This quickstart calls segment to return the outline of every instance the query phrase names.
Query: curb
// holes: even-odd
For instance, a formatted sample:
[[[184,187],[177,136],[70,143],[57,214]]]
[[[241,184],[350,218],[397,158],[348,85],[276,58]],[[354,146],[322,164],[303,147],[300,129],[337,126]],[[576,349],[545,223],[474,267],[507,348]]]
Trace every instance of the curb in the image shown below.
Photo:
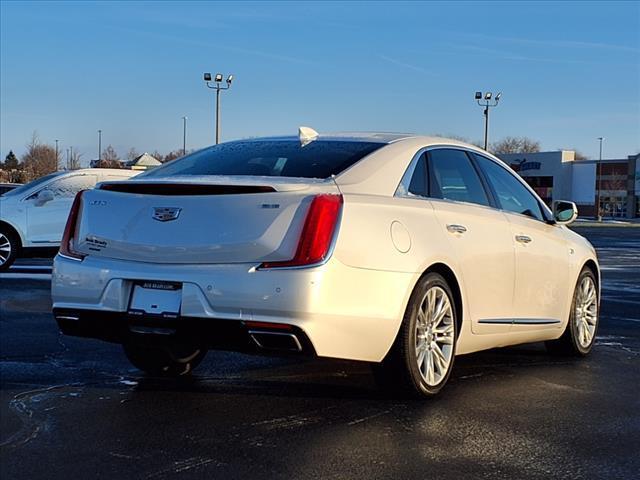
[[[640,228],[640,223],[628,223],[624,222],[618,223],[596,222],[575,222],[568,226],[571,228],[577,228],[586,227],[590,228],[592,227],[601,228],[605,228],[609,227],[614,228]]]

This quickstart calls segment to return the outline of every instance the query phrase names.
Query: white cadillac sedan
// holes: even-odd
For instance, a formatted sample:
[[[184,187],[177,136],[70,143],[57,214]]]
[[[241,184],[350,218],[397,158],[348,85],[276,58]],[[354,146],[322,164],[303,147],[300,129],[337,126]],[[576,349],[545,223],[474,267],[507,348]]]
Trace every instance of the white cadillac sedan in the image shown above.
[[[426,396],[436,394],[449,379],[455,356],[490,348],[544,340],[552,352],[581,356],[591,351],[598,324],[600,281],[596,252],[586,240],[566,227],[578,214],[572,202],[558,202],[552,213],[525,182],[500,160],[478,148],[448,139],[393,134],[321,135],[302,126],[299,136],[235,141],[204,149],[126,182],[110,182],[77,195],[54,266],[52,285],[53,313],[63,333],[120,342],[133,365],[152,375],[184,375],[197,366],[208,349],[323,356],[372,362],[376,379],[403,391]]]
[[[40,253],[44,250],[59,247],[66,221],[75,196],[80,190],[93,188],[97,182],[108,180],[125,180],[138,173],[138,171],[114,169],[82,169],[78,170],[55,172],[9,191],[0,196],[0,271],[8,269],[16,258]]]

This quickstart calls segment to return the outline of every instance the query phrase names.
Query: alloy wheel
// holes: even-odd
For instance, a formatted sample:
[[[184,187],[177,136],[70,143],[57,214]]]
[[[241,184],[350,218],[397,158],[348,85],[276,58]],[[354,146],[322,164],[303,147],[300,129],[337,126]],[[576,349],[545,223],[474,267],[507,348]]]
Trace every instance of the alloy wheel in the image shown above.
[[[8,237],[4,234],[0,232],[0,266],[4,265],[10,257],[12,252],[12,246],[10,241]]]
[[[575,313],[574,317],[576,324],[578,341],[583,348],[589,347],[593,340],[595,334],[598,318],[598,314],[597,293],[595,283],[591,277],[585,276],[582,280],[578,288],[575,305]]]
[[[454,332],[454,317],[451,302],[445,290],[438,286],[434,286],[428,289],[420,305],[416,320],[415,344],[417,365],[423,379],[429,386],[437,386],[446,376],[453,357]]]

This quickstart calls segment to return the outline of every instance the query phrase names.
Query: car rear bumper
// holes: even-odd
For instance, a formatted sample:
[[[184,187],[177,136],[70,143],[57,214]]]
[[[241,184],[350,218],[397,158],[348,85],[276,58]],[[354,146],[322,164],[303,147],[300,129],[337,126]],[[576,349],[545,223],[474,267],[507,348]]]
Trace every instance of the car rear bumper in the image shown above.
[[[247,345],[247,322],[265,322],[292,327],[301,346],[300,353],[310,353],[325,357],[370,361],[381,361],[391,346],[399,328],[410,293],[418,275],[409,273],[379,271],[349,267],[334,259],[315,268],[258,270],[251,264],[201,265],[157,264],[117,260],[88,256],[82,262],[58,255],[55,259],[52,280],[52,295],[54,312],[64,333],[104,339],[120,343],[130,338],[132,318],[127,314],[133,285],[138,281],[178,282],[182,284],[180,315],[172,335],[204,337],[212,348],[244,350]],[[150,328],[163,323],[149,315]],[[255,340],[249,337],[250,350],[255,348]],[[78,321],[60,317],[77,317]],[[278,337],[285,345],[289,341]]]
[[[68,309],[54,308],[53,314],[62,333],[67,335],[91,338],[122,344],[130,342],[158,345],[180,343],[196,344],[202,348],[235,351],[260,354],[297,354],[311,356],[317,355],[312,344],[304,332],[299,327],[291,326],[285,329],[275,328],[268,324],[261,325],[257,323],[188,317],[182,317],[171,319],[133,316],[125,313],[94,310]]]

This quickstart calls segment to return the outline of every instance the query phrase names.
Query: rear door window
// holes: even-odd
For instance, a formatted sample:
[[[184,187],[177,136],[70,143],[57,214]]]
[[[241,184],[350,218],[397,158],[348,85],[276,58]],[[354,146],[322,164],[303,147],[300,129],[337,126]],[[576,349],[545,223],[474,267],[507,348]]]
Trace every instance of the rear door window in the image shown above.
[[[429,151],[429,185],[430,197],[489,206],[490,204],[487,194],[476,170],[467,154],[462,150],[442,148]]]

